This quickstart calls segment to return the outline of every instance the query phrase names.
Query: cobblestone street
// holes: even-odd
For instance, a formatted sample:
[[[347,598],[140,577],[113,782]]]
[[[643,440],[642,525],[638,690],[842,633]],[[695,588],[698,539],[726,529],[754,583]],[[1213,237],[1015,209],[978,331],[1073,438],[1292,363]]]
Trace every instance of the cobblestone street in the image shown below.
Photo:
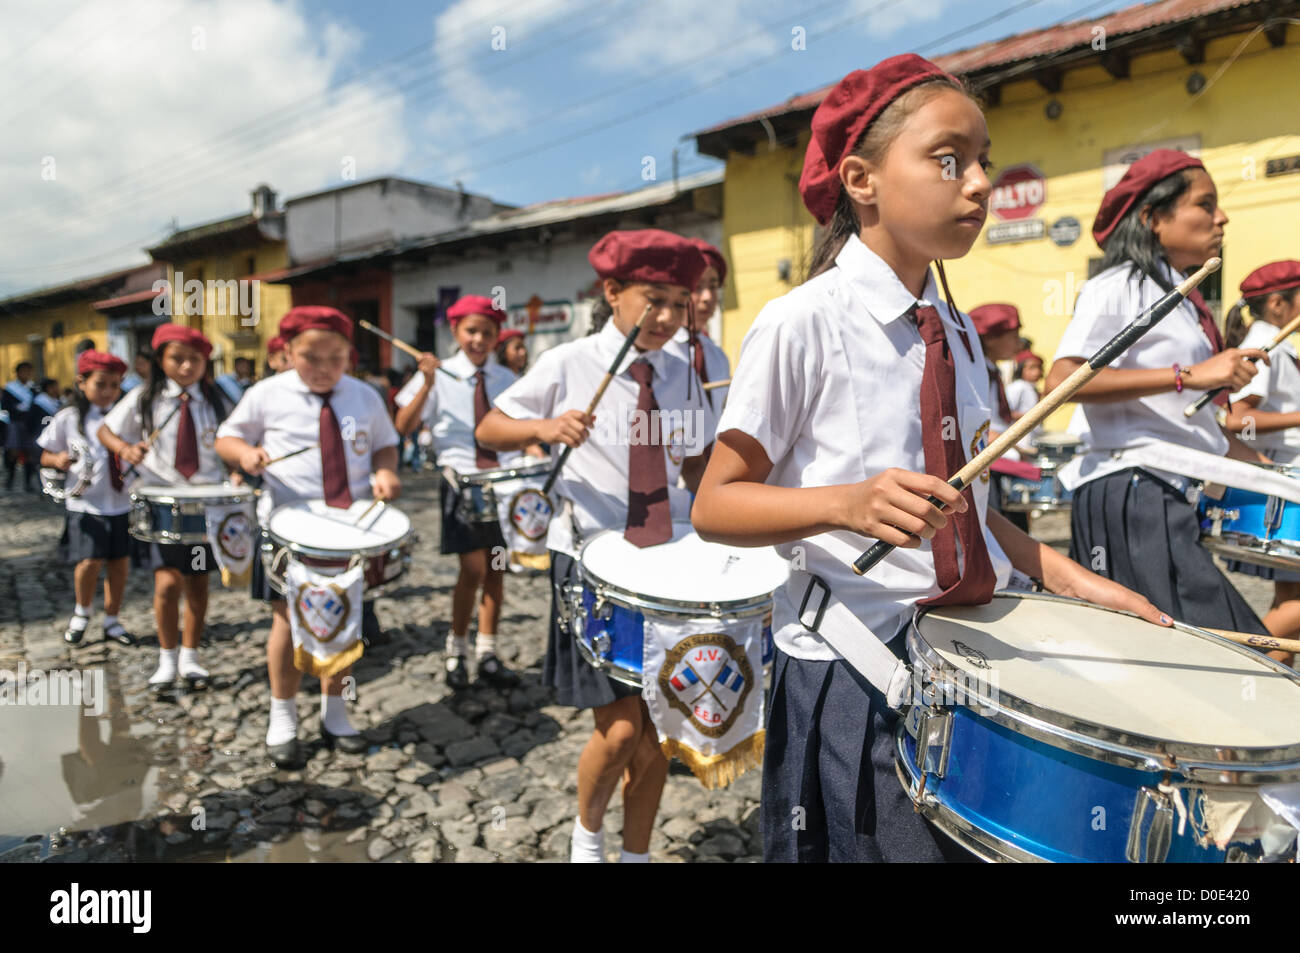
[[[437,555],[436,478],[407,474],[402,505],[422,534],[411,569],[398,589],[376,605],[388,641],[368,650],[356,669],[358,695],[351,717],[373,743],[367,755],[334,754],[320,746],[317,682],[308,677],[299,696],[300,737],[311,746],[304,771],[278,772],[264,754],[268,694],[264,650],[270,615],[243,590],[224,590],[215,574],[202,659],[214,676],[208,691],[155,699],[145,685],[158,660],[151,619],[151,578],[133,571],[121,619],[144,643],[129,649],[99,639],[100,599],[85,643],[70,648],[60,638],[72,606],[71,567],[55,566],[52,554],[62,526],[62,508],[41,496],[13,493],[0,497],[0,669],[105,669],[109,708],[100,718],[72,708],[0,706],[0,860],[220,860],[523,861],[566,859],[576,802],[576,761],[591,729],[591,716],[555,705],[540,680],[550,599],[544,575],[510,575],[500,637],[501,657],[523,674],[522,686],[506,694],[477,686],[453,696],[442,680],[443,649],[456,561]],[[727,789],[710,793],[675,763],[666,788],[651,851],[655,861],[712,862],[758,860],[759,771],[751,771]],[[1266,609],[1272,584],[1233,576],[1258,611]],[[622,805],[616,795],[607,820],[606,852],[617,858]],[[1043,537],[1061,543],[1069,522],[1050,516],[1035,526]]]

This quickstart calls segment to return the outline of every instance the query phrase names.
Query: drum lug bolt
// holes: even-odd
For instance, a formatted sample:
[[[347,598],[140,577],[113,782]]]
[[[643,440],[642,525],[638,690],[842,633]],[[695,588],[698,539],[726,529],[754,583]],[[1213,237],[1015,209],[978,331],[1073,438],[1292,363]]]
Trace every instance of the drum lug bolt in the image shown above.
[[[611,641],[608,635],[603,632],[592,639],[592,643],[593,651],[601,661],[606,661],[611,647]]]
[[[936,778],[941,779],[945,776],[950,752],[952,732],[952,710],[943,710],[933,706],[920,713],[916,738],[918,766],[923,775],[933,774]]]
[[[1126,848],[1126,858],[1131,863],[1163,863],[1168,855],[1172,839],[1174,819],[1174,810],[1170,798],[1155,788],[1140,787],[1136,796]],[[1144,835],[1143,828],[1149,814],[1150,823]]]

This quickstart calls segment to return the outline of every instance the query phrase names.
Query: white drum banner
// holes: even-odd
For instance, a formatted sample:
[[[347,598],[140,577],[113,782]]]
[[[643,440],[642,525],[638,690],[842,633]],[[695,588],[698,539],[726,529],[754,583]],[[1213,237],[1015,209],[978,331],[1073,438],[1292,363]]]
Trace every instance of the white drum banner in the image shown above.
[[[725,786],[751,768],[761,766],[764,748],[763,620],[762,616],[728,624],[705,618],[671,623],[647,617],[644,626],[642,694],[655,724],[665,757],[675,756],[685,763],[707,789]]]
[[[254,550],[255,524],[251,502],[222,505],[209,505],[205,512],[207,538],[221,572],[223,584],[229,589],[248,585]]]
[[[294,652],[294,664],[300,671],[322,678],[338,673],[360,658],[364,650],[361,640],[361,618],[364,589],[364,565],[358,565],[338,575],[328,576],[317,574],[295,560],[290,560],[286,573],[288,608]]]
[[[541,490],[544,481],[540,479],[520,479],[499,482],[494,489],[499,513],[499,522],[509,556],[510,571],[521,572],[527,569],[544,570],[549,568],[549,554],[547,548],[547,533],[554,510],[553,503]]]

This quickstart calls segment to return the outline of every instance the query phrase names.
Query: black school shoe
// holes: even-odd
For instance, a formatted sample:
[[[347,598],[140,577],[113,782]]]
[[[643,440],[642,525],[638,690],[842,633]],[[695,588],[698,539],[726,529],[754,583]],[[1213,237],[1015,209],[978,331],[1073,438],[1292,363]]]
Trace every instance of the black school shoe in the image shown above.
[[[322,725],[321,730],[322,740],[327,748],[338,750],[344,753],[357,754],[366,752],[369,747],[369,742],[363,733],[342,736],[334,735]]]
[[[519,683],[520,679],[518,675],[510,669],[493,653],[487,653],[477,661],[477,681],[484,682],[499,688],[513,687]]]
[[[67,644],[74,645],[79,644],[83,639],[86,631],[86,627],[80,630],[75,630],[70,626],[65,629],[63,639]]]
[[[448,686],[454,689],[459,689],[467,687],[469,683],[469,677],[467,659],[464,655],[448,656],[445,662],[446,670],[446,681]]]
[[[275,745],[267,745],[268,754],[278,769],[291,770],[301,766],[301,752],[299,742],[296,737],[287,742]]]
[[[129,647],[135,646],[139,641],[133,636],[119,622],[114,624],[111,628],[105,626],[104,631],[105,640],[112,640],[124,646]]]

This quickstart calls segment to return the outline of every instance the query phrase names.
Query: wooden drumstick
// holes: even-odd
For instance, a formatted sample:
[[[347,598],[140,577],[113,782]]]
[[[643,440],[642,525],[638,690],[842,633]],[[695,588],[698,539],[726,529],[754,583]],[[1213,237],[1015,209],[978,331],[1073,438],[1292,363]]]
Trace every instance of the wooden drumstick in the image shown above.
[[[384,502],[381,498],[375,498],[372,502],[354,521],[353,525],[359,525],[364,518],[377,506]]]
[[[1300,328],[1300,316],[1299,315],[1280,330],[1272,341],[1262,349],[1265,354],[1271,353],[1274,349],[1282,344],[1289,336]],[[1191,417],[1213,400],[1216,396],[1229,390],[1227,387],[1218,387],[1203,394],[1194,402],[1188,405],[1184,410],[1185,417]],[[1247,359],[1252,363],[1258,363],[1258,358],[1252,357]]]
[[[144,442],[146,454],[163,430],[179,411],[184,402],[178,400],[177,404],[173,409],[153,431]],[[129,469],[122,474],[123,478],[127,476],[139,476],[135,463]]]
[[[264,467],[289,459],[319,447],[319,442],[317,442],[272,459],[268,460],[263,466]]]
[[[587,419],[591,418],[599,402],[619,368],[624,358],[637,338],[645,320],[651,310],[651,306],[648,302],[643,312],[627,334],[621,347],[601,382],[585,413]],[[543,495],[548,495],[573,449],[566,445],[542,490]]]
[[[729,386],[731,383],[731,378],[705,383],[701,385],[703,390],[709,390]]]
[[[991,464],[1015,446],[1048,416],[1067,401],[1102,369],[1111,363],[1152,327],[1176,308],[1190,291],[1221,266],[1221,258],[1213,257],[1192,275],[1138,316],[1066,379],[1015,422],[946,482],[955,489],[963,491]],[[896,547],[892,544],[879,540],[853,562],[853,569],[862,576]],[[930,496],[927,501],[938,508],[943,505],[937,497]]]
[[[1292,652],[1300,652],[1300,640],[1279,638],[1271,636],[1264,636],[1229,630],[1225,630],[1201,626],[1202,629],[1241,645],[1263,650],[1270,650]]]
[[[363,328],[386,340],[399,349],[418,360],[424,355],[421,351],[365,320],[358,320],[358,325]],[[464,380],[460,376],[447,370],[440,365],[437,370],[458,381]]]

